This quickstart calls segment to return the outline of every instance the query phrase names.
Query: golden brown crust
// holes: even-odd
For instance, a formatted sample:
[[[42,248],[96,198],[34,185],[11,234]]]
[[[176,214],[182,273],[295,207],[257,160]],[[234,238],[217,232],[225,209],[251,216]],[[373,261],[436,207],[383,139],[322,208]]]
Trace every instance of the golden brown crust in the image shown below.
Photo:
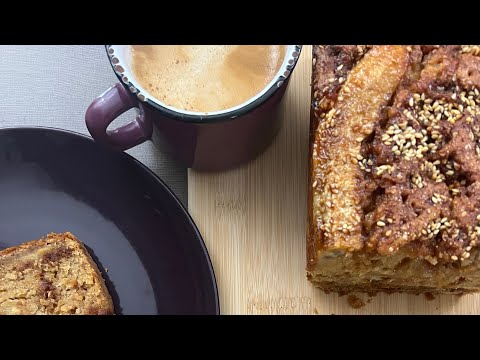
[[[0,314],[114,314],[113,302],[98,268],[83,244],[68,232],[63,234],[57,234],[53,233],[42,239],[28,242],[17,246],[0,251]]]
[[[352,69],[347,78],[340,77],[331,82],[341,84],[333,106],[325,106],[321,111],[321,121],[318,122],[316,111],[312,111],[313,123],[319,125],[311,129],[312,144],[311,149],[311,172],[310,182],[311,196],[309,201],[311,218],[308,250],[314,253],[321,247],[331,247],[336,249],[359,250],[363,247],[363,240],[361,236],[361,210],[357,183],[362,175],[357,162],[360,152],[360,144],[373,130],[374,125],[380,120],[381,110],[387,103],[407,69],[409,53],[403,46],[380,46],[373,49]],[[314,84],[319,82],[319,72],[314,71]],[[313,266],[315,257],[313,253],[309,258],[309,266]],[[319,48],[315,47],[318,56]]]
[[[479,46],[313,46],[312,101],[309,156],[310,162],[307,250],[307,268],[309,279],[326,290],[339,291],[342,287],[351,291],[390,291],[464,293],[480,289],[476,248],[480,234],[480,65]],[[365,278],[352,280],[361,269]],[[400,268],[418,281],[403,277]]]

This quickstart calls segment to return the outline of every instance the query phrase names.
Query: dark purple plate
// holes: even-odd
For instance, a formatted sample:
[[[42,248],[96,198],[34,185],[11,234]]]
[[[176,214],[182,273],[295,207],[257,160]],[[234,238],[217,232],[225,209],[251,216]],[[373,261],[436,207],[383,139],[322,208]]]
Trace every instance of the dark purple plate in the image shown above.
[[[62,130],[43,128],[0,129],[0,249],[17,245],[23,242],[39,238],[50,232],[71,232],[83,241],[102,272],[114,301],[116,314],[219,314],[219,304],[214,272],[204,243],[193,221],[177,198],[157,176],[128,154],[110,151],[97,144],[89,137]]]

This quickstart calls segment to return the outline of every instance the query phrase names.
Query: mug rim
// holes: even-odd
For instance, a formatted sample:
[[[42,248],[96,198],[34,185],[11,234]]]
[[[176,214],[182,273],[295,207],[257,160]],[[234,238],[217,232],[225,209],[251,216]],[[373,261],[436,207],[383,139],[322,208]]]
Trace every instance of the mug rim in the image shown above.
[[[292,63],[288,62],[286,66],[280,69],[276,76],[267,88],[263,88],[264,93],[253,100],[248,102],[243,106],[239,108],[233,108],[233,110],[226,109],[224,112],[211,114],[198,112],[194,114],[183,112],[182,109],[175,108],[175,110],[167,108],[166,106],[162,105],[160,101],[155,101],[149,98],[142,99],[139,95],[139,90],[130,80],[126,81],[120,72],[116,71],[115,67],[119,65],[112,62],[113,56],[109,53],[110,45],[105,45],[106,52],[111,68],[119,81],[132,96],[135,95],[140,105],[145,104],[149,105],[170,118],[190,123],[211,123],[231,120],[248,113],[252,111],[260,106],[274,95],[281,87],[285,86],[301,55],[302,45],[289,45],[295,47],[291,57]],[[288,54],[286,54],[284,59],[288,59]]]

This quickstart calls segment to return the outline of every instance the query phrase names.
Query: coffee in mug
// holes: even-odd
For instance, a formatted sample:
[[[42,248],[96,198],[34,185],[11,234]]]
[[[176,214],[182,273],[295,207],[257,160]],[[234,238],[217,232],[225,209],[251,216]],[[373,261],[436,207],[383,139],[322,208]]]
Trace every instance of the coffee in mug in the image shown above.
[[[284,62],[286,46],[282,45],[131,45],[132,72],[137,81],[154,97],[169,106],[182,110],[207,113],[224,110],[238,106],[255,96],[272,81]]]
[[[214,171],[230,169],[253,159],[265,150],[273,140],[281,125],[282,117],[276,115],[281,108],[280,103],[301,52],[301,45],[181,45],[173,46],[107,45],[106,50],[111,66],[119,81],[96,98],[87,109],[85,116],[86,127],[97,142],[116,150],[126,150],[150,140],[161,150],[170,154],[186,166],[199,171]],[[137,115],[127,124],[111,129],[112,122],[121,114],[132,108],[138,108]]]

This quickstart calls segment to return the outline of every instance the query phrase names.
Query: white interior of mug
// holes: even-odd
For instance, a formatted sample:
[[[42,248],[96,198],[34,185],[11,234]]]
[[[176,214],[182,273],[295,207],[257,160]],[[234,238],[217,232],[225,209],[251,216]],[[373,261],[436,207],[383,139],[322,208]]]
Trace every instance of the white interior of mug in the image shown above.
[[[208,116],[219,115],[240,109],[248,105],[256,100],[266,93],[271,87],[275,86],[280,87],[285,79],[289,76],[291,71],[295,65],[301,50],[301,45],[286,45],[285,57],[279,70],[271,81],[261,91],[251,98],[236,106],[219,111],[209,112],[198,112],[185,110],[168,105],[156,98],[143,87],[135,78],[132,72],[131,67],[132,56],[131,55],[131,47],[128,45],[107,45],[107,51],[114,70],[128,87],[131,92],[137,95],[138,99],[143,102],[147,101],[151,101],[172,111],[189,115]]]

